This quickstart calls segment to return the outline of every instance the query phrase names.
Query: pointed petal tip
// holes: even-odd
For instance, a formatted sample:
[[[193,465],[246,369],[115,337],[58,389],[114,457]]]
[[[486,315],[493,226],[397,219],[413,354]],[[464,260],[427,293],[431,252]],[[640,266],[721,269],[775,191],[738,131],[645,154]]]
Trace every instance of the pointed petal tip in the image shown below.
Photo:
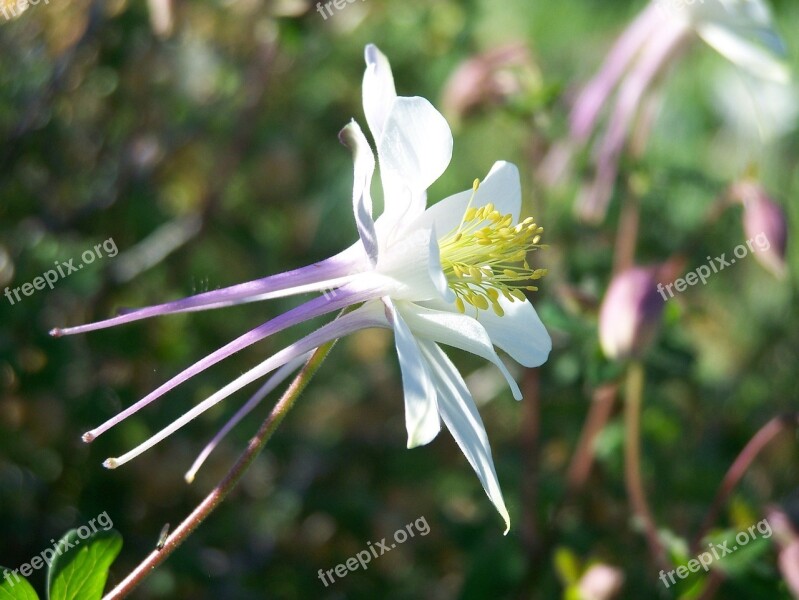
[[[376,45],[372,43],[368,43],[365,47],[364,54],[365,61],[367,65],[371,65],[376,63],[380,52]]]
[[[116,469],[119,465],[119,461],[115,458],[108,458],[103,462],[103,466],[108,469]]]

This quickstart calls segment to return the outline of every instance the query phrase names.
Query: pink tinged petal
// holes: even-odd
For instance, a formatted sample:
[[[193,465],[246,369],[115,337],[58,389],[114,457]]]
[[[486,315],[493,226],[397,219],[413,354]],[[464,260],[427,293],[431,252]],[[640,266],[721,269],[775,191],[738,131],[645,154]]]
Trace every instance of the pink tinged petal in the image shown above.
[[[400,222],[408,222],[422,213],[425,207],[427,188],[442,175],[451,160],[453,141],[450,129],[445,119],[428,100],[420,97],[398,97],[394,102],[386,120],[382,136],[377,145],[384,191],[385,211],[382,227],[384,232],[398,234],[402,231],[394,231]]]
[[[393,326],[395,337],[395,345],[401,370],[405,403],[405,417],[408,436],[407,448],[412,448],[429,443],[440,431],[440,422],[435,388],[428,368],[412,332],[390,299],[384,298],[387,313]]]
[[[379,302],[370,302],[350,313],[342,316],[282,350],[239,377],[191,409],[178,419],[132,450],[117,458],[109,458],[103,464],[108,468],[117,468],[155,445],[200,415],[240,389],[323,344],[365,328],[386,326],[386,319]]]
[[[244,303],[333,288],[344,284],[357,278],[359,272],[367,270],[369,267],[359,243],[329,259],[302,268],[217,290],[207,292],[162,304],[139,309],[127,310],[121,315],[93,323],[67,328],[55,328],[49,333],[55,337],[77,334],[102,329],[161,315],[219,308]]]
[[[481,323],[469,316],[455,312],[442,311],[434,310],[410,303],[398,303],[398,308],[409,327],[417,337],[426,339],[464,350],[491,362],[498,367],[508,384],[516,400],[522,400],[522,394],[517,384],[494,349],[490,337]]]
[[[478,208],[492,202],[496,210],[503,214],[512,214],[514,224],[518,221],[521,205],[521,190],[519,172],[514,164],[503,161],[496,161],[475,194],[471,188],[442,200],[427,209],[408,229],[435,227],[436,231],[440,236],[444,236],[456,229],[460,224],[473,193],[472,207]]]
[[[600,112],[607,103],[611,94],[630,64],[643,46],[663,23],[664,17],[661,13],[661,9],[654,3],[647,6],[634,20],[620,36],[607,56],[598,74],[587,84],[578,97],[571,114],[571,136],[581,143],[585,143],[591,135]]]
[[[197,473],[206,460],[224,437],[272,391],[306,362],[313,352],[309,352],[288,362],[266,381],[262,387],[233,415],[203,449],[184,477],[187,483],[192,483]]]
[[[362,131],[356,122],[352,121],[339,134],[340,141],[352,151],[354,160],[353,209],[355,219],[360,238],[372,265],[376,264],[378,255],[378,244],[372,212],[372,201],[370,188],[375,167],[375,160],[371,149]]]
[[[536,367],[542,365],[547,359],[552,348],[551,338],[530,301],[521,302],[517,300],[512,303],[500,295],[498,301],[505,314],[501,318],[491,310],[476,311],[476,317],[486,330],[493,344],[502,349],[517,362],[526,367]]]
[[[397,96],[392,73],[389,61],[375,45],[369,43],[365,49],[365,56],[366,68],[363,79],[362,90],[364,111],[367,122],[375,142],[379,144],[387,117]]]
[[[332,298],[318,297],[275,318],[239,337],[202,359],[161,385],[155,390],[98,427],[84,434],[83,440],[88,443],[121,421],[145,407],[178,385],[233,354],[286,328],[308,320],[382,295],[382,290],[377,291],[365,286],[358,288],[350,285],[338,290]]]
[[[669,58],[686,38],[689,31],[685,22],[672,20],[664,22],[644,48],[641,56],[627,76],[621,86],[608,128],[600,143],[596,158],[597,166],[597,176],[594,189],[583,195],[577,207],[578,214],[588,221],[601,221],[604,217],[618,171],[618,162],[633,121],[636,116],[643,97],[650,87],[656,77],[668,63]]]
[[[429,365],[438,393],[438,407],[443,421],[479,478],[486,493],[503,519],[506,525],[505,534],[510,530],[510,518],[503,497],[494,466],[490,446],[482,420],[462,377],[443,351],[433,342],[421,341],[420,345]]]

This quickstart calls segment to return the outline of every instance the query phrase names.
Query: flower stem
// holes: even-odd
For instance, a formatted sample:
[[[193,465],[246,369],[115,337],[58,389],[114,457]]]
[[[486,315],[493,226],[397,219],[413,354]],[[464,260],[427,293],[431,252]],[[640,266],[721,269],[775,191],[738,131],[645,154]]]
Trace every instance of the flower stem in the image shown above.
[[[742,478],[755,459],[766,446],[780,433],[788,429],[799,427],[799,414],[794,413],[775,417],[766,423],[749,441],[729,468],[718,490],[711,506],[693,542],[692,549],[697,550],[706,534],[714,524],[722,507],[730,493]]]
[[[641,477],[640,460],[640,429],[641,411],[644,382],[644,372],[641,363],[633,360],[628,367],[625,394],[626,405],[625,410],[625,480],[628,496],[635,516],[643,522],[650,551],[657,565],[662,568],[668,568],[668,561],[658,535],[654,520],[647,502]]]
[[[137,586],[181,544],[211,513],[225,498],[240,480],[282,421],[308,383],[315,374],[337,340],[333,340],[317,348],[297,376],[289,386],[238,459],[225,476],[181,524],[168,537],[161,548],[153,551],[121,582],[102,599],[113,600],[126,597]]]

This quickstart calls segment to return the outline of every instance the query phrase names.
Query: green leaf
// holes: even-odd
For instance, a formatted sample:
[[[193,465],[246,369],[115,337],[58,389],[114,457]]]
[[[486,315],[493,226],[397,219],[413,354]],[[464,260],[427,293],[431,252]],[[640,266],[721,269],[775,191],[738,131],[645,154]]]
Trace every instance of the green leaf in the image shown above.
[[[716,568],[733,577],[741,575],[750,570],[757,559],[767,552],[771,544],[769,538],[759,537],[752,537],[748,535],[746,530],[737,531],[730,529],[708,536],[705,541],[705,551],[710,549],[707,544],[714,544],[716,553],[720,556],[718,560],[714,560],[710,567]],[[743,535],[745,539],[743,544],[739,544],[736,535]],[[752,535],[757,535],[756,530]]]
[[[9,570],[8,574],[0,582],[0,600],[39,600],[35,591],[24,577],[13,574]],[[8,569],[0,566],[0,571],[4,572]]]
[[[101,598],[110,566],[122,548],[122,538],[118,531],[112,530],[98,532],[83,540],[78,534],[78,530],[70,530],[58,543],[61,553],[53,562],[48,573],[48,600],[95,600]]]

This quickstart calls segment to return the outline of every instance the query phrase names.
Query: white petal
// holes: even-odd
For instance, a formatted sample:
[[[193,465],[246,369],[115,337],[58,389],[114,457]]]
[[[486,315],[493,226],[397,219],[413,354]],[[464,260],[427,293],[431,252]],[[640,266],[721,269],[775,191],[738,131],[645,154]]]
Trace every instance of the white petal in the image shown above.
[[[483,423],[472,398],[461,376],[446,355],[435,343],[422,341],[421,346],[430,367],[439,395],[439,409],[442,419],[479,478],[488,496],[506,523],[506,535],[510,528],[510,518],[503,497],[494,466],[490,446]]]
[[[376,272],[391,282],[391,291],[385,293],[395,299],[404,299],[416,301],[438,298],[442,298],[441,281],[443,274],[440,267],[440,257],[438,257],[438,245],[432,237],[432,230],[417,229],[394,242],[381,246]]]
[[[511,389],[515,399],[519,400],[523,397],[517,384],[493,348],[491,340],[483,325],[472,317],[455,312],[434,310],[410,303],[398,303],[397,306],[406,322],[417,337],[435,341],[467,351],[491,362],[499,368]]]
[[[429,250],[429,254],[428,273],[433,284],[444,301],[450,303],[454,303],[455,299],[455,294],[449,286],[441,264],[440,251],[434,226],[430,234],[428,246]]]
[[[369,258],[373,265],[377,262],[378,246],[375,230],[375,225],[372,214],[372,201],[370,188],[375,167],[375,160],[371,149],[362,131],[354,119],[339,133],[339,140],[352,151],[354,160],[353,211],[359,235]]]
[[[362,88],[364,112],[371,132],[376,144],[380,140],[386,119],[396,98],[396,93],[390,64],[388,60],[374,44],[368,44],[365,49],[366,69],[364,75]]]
[[[745,32],[712,24],[698,26],[697,31],[705,42],[734,64],[748,71],[750,74],[782,83],[788,83],[791,78],[791,72],[783,55],[774,52],[775,42],[768,38],[759,40],[767,44],[759,44],[755,41],[744,38]]]
[[[748,70],[751,74],[786,83],[790,78],[790,71],[787,65],[787,53],[783,41],[774,29],[772,16],[767,4],[761,0],[707,0],[686,7],[699,35],[711,46],[735,64]]]
[[[492,310],[482,310],[477,312],[477,319],[485,328],[494,344],[509,354],[512,358],[525,367],[535,367],[545,363],[552,348],[551,338],[532,305],[529,301],[522,302],[518,301],[511,302],[500,295],[499,302],[505,313],[502,317],[497,316]]]
[[[450,129],[445,119],[426,99],[419,97],[398,97],[394,102],[385,123],[384,129],[377,146],[384,192],[386,222],[384,226],[389,231],[402,221],[408,222],[423,212],[426,201],[426,189],[441,176],[451,160],[453,140]]]
[[[392,319],[395,336],[395,344],[401,370],[405,403],[405,417],[408,436],[407,448],[411,448],[429,443],[440,431],[440,422],[435,388],[428,369],[415,338],[410,329],[389,299],[383,299]]]
[[[472,206],[478,208],[491,202],[501,214],[512,214],[514,224],[518,221],[521,205],[521,192],[519,172],[514,164],[503,161],[496,161],[475,194]],[[440,236],[448,234],[459,226],[473,192],[471,188],[469,190],[456,194],[438,202],[426,210],[408,229],[434,227]]]

